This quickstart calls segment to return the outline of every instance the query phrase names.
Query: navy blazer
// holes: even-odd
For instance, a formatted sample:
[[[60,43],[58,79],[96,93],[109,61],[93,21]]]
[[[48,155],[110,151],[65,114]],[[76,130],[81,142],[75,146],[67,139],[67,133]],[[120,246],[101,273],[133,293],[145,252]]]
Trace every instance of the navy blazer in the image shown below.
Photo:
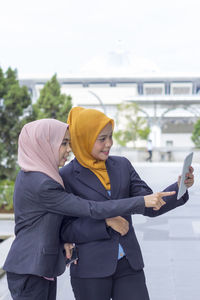
[[[101,219],[107,217],[117,216],[122,212],[126,214],[134,213],[138,213],[142,214],[144,210],[144,198],[140,196],[133,199],[123,199],[110,203],[91,201],[87,201],[71,194],[67,193],[61,185],[43,173],[39,172],[26,172],[20,171],[16,179],[14,195],[15,227],[15,233],[16,237],[11,247],[3,268],[7,271],[19,274],[32,274],[49,277],[55,277],[63,273],[65,269],[65,259],[63,253],[63,243],[59,240],[60,232],[60,227],[63,219],[63,215],[70,216],[85,217],[89,216],[96,219]],[[67,217],[65,221],[67,225],[71,219]]]
[[[75,242],[77,246],[79,259],[77,265],[72,265],[70,269],[71,276],[87,278],[104,277],[113,274],[116,268],[118,256],[118,245],[121,244],[132,267],[136,270],[142,269],[144,265],[140,247],[138,243],[132,223],[131,215],[119,214],[129,221],[129,231],[125,236],[121,236],[118,232],[107,228],[104,220],[96,220],[86,217],[78,218],[69,224],[63,220],[61,235],[63,241],[71,242]],[[67,191],[84,198],[108,202],[113,199],[151,194],[152,190],[148,186],[139,176],[129,161],[123,157],[111,156],[105,161],[111,184],[111,196],[110,198],[104,187],[94,173],[80,165],[76,159],[71,162],[60,170]],[[164,198],[166,204],[160,210],[156,211],[151,208],[145,208],[143,215],[153,217],[160,215],[174,208],[184,204],[188,199],[188,193],[186,193],[178,202],[176,195]],[[164,190],[167,191],[178,190],[178,185],[175,183]]]

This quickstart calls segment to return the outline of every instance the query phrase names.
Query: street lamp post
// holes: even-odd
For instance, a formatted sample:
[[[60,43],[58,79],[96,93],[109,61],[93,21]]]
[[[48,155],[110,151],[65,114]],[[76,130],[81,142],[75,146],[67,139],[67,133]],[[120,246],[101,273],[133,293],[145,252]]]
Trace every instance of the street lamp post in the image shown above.
[[[104,105],[102,100],[101,99],[97,94],[90,90],[87,91],[92,94],[99,102],[103,110],[104,114],[106,114],[106,109],[105,105]]]

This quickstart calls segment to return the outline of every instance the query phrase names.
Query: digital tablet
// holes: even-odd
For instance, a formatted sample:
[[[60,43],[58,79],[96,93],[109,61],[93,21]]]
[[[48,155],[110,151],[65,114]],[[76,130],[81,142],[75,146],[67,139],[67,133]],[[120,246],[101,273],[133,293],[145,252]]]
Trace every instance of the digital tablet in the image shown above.
[[[184,161],[183,167],[182,171],[180,184],[178,192],[177,199],[178,200],[184,195],[187,189],[186,185],[184,184],[186,173],[190,172],[189,171],[189,167],[191,166],[193,156],[193,152],[191,152],[191,153],[187,155]]]

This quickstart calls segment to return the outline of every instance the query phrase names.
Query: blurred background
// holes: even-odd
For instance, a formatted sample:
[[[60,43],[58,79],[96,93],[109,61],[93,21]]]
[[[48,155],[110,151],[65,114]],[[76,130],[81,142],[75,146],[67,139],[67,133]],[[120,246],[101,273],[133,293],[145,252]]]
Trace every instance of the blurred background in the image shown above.
[[[200,4],[198,0],[170,0],[166,1],[152,0],[133,1],[129,0],[103,0],[99,1],[85,0],[46,0],[40,1],[8,0],[2,2],[0,8],[0,223],[0,263],[0,300],[8,294],[2,265],[13,236],[13,214],[12,197],[15,179],[18,169],[16,162],[17,158],[17,139],[22,126],[30,121],[42,118],[55,118],[66,122],[69,110],[74,106],[82,106],[86,108],[94,108],[104,112],[115,120],[114,144],[112,154],[125,156],[136,166],[141,177],[148,180],[149,185],[159,190],[166,185],[167,179],[176,180],[181,171],[183,160],[188,153],[194,152],[193,160],[196,170],[197,182],[191,195],[191,210],[182,211],[192,229],[188,231],[186,240],[190,237],[196,241],[190,252],[191,257],[196,257],[195,266],[200,266],[196,255],[199,244],[200,227],[198,209],[198,180],[200,136],[200,42],[199,35],[200,21],[199,14]],[[180,283],[171,288],[171,295],[153,295],[152,299],[167,300],[179,299],[198,300],[198,296],[187,298],[194,286],[183,284],[187,292],[181,295],[176,291],[184,280],[180,271]],[[138,232],[139,237],[146,236],[146,232],[153,241],[155,232],[146,220],[142,235]],[[156,282],[165,271],[163,266],[151,282],[152,291],[156,291]],[[151,256],[150,271],[155,272],[153,261],[155,257]],[[173,267],[165,280],[170,280],[173,273]],[[178,226],[184,223],[177,217]],[[158,241],[162,248],[163,237]],[[148,243],[143,242],[144,252]],[[174,222],[165,219],[168,225]],[[138,219],[139,224],[145,222]],[[200,289],[195,295],[200,293]]]

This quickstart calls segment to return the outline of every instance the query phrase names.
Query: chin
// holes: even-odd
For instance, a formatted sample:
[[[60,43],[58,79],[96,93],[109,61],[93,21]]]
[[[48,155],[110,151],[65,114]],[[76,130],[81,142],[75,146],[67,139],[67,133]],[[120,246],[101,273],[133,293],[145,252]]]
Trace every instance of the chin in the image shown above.
[[[105,156],[101,158],[98,160],[105,161],[108,159],[108,156]]]

